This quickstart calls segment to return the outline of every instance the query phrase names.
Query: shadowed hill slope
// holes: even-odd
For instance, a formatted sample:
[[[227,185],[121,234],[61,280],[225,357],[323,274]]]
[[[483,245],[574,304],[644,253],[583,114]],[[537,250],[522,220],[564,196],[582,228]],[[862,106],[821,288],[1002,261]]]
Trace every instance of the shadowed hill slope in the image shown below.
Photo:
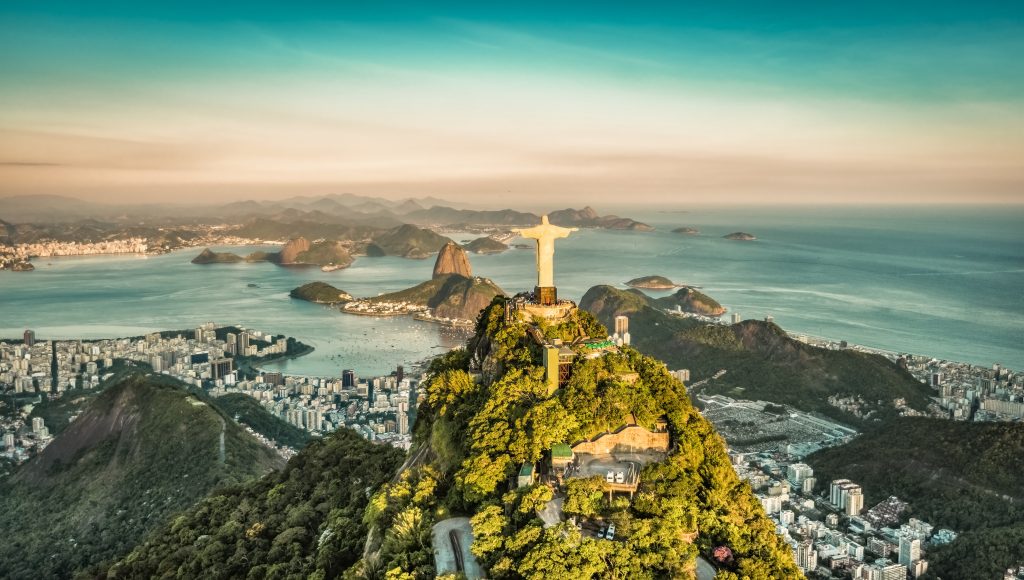
[[[928,406],[930,390],[885,357],[849,350],[833,351],[805,344],[791,338],[776,324],[751,320],[729,326],[705,324],[696,320],[670,316],[661,310],[662,302],[651,299],[638,290],[621,290],[608,286],[594,286],[584,295],[580,306],[595,315],[602,323],[611,324],[617,315],[629,315],[632,343],[642,351],[663,360],[673,368],[689,368],[694,382],[710,377],[720,370],[727,370],[726,374],[702,387],[703,391],[744,398],[789,404],[808,411],[817,411],[849,421],[853,417],[830,405],[826,400],[830,395],[859,396],[865,400],[865,406],[876,411],[874,416],[884,417],[893,413],[892,400],[903,397],[911,407],[921,410]]]
[[[192,504],[218,486],[252,479],[284,464],[282,459],[217,410],[188,393],[171,379],[134,373],[102,392],[42,453],[25,464],[12,476],[0,501],[0,529],[13,531],[0,546],[0,568],[10,578],[66,577],[129,551],[146,533],[163,523],[168,516]]]
[[[821,488],[833,479],[849,478],[864,486],[868,507],[893,495],[910,502],[908,516],[919,517],[939,527],[948,527],[961,534],[952,544],[929,552],[929,576],[945,578],[998,578],[1007,568],[1021,563],[1024,534],[1024,482],[1019,475],[1019,463],[1024,454],[1024,425],[1009,423],[966,423],[941,419],[905,418],[889,422],[875,431],[863,434],[846,445],[821,451],[806,459],[814,468]]]
[[[348,429],[339,429],[326,438],[312,442],[288,462],[286,467],[257,481],[221,490],[175,518],[106,572],[108,578],[146,578],[166,576],[215,579],[242,578],[337,578],[361,556],[367,529],[361,518],[371,492],[391,477],[401,462],[403,453],[391,447],[370,443]]]

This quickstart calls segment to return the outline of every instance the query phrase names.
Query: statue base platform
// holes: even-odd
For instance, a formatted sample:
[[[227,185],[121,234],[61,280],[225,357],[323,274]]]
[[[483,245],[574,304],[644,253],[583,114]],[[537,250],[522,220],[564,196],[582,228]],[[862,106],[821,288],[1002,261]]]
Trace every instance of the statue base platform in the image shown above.
[[[563,301],[559,303],[548,305],[539,304],[534,302],[527,302],[518,307],[527,321],[533,318],[541,318],[551,322],[560,322],[568,318],[573,311],[577,308],[576,304],[570,301]]]
[[[558,304],[557,293],[557,288],[553,286],[543,287],[537,286],[534,290],[535,301],[540,305],[549,306]]]

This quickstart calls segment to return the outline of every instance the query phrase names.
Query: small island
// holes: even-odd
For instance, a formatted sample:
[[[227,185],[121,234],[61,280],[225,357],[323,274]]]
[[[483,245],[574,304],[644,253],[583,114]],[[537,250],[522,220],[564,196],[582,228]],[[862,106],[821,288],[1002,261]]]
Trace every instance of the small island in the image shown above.
[[[217,264],[270,262],[282,266],[319,266],[324,271],[331,271],[348,267],[354,260],[342,242],[327,240],[323,240],[312,243],[302,237],[289,240],[279,252],[256,251],[244,257],[230,252],[214,252],[207,248],[192,260],[192,264]]]
[[[237,263],[243,261],[242,257],[230,252],[214,252],[207,247],[197,256],[191,260],[191,263],[204,265],[209,264]]]
[[[492,254],[504,252],[509,246],[491,237],[482,237],[471,241],[464,246],[465,250],[478,254]]]
[[[304,300],[320,304],[326,304],[330,305],[350,302],[354,299],[350,294],[331,285],[323,282],[316,281],[308,283],[295,289],[291,290],[289,294],[292,298]]]
[[[699,228],[691,227],[680,227],[672,230],[673,234],[674,233],[685,235],[696,236],[700,234]]]
[[[636,278],[626,282],[626,285],[636,288],[659,290],[673,289],[679,286],[668,278],[654,275],[655,276],[647,276]]]
[[[742,241],[752,241],[757,239],[754,235],[744,232],[735,232],[722,236],[726,239]]]

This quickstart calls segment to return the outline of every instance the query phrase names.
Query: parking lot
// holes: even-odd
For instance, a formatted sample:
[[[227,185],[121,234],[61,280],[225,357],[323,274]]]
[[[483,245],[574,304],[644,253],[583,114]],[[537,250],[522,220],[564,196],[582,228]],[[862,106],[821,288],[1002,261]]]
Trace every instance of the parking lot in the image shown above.
[[[640,470],[643,465],[638,461],[607,455],[596,455],[578,454],[574,463],[566,472],[566,478],[586,478],[597,476],[610,483],[615,483],[628,486],[634,486],[638,483]],[[609,472],[613,474],[611,481],[607,480]]]

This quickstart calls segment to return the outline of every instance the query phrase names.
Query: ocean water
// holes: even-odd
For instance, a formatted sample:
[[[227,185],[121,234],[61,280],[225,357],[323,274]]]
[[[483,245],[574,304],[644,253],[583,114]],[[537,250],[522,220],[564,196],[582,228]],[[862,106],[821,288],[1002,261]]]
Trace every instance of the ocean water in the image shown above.
[[[666,210],[601,207],[655,225],[654,233],[584,230],[556,243],[556,282],[561,296],[578,300],[593,284],[621,284],[634,277],[657,274],[698,287],[744,318],[771,316],[790,333],[822,336],[885,349],[989,365],[997,363],[1024,370],[1024,208],[752,208],[704,207]],[[404,318],[358,317],[287,297],[290,289],[312,280],[323,280],[360,297],[409,287],[430,277],[433,260],[415,261],[396,258],[359,258],[350,269],[327,273],[315,268],[283,268],[269,264],[192,265],[197,248],[159,256],[112,256],[36,259],[34,273],[0,272],[0,337],[19,337],[25,328],[33,328],[41,338],[107,337],[130,336],[161,329],[191,328],[209,320],[291,335],[316,347],[315,353],[277,365],[291,373],[332,376],[349,367],[366,376],[389,372],[398,364],[410,365],[462,341],[464,336],[439,326]],[[470,255],[475,274],[489,277],[510,293],[531,288],[535,283],[534,251],[513,249],[499,255]],[[723,234],[746,230],[759,238],[751,242],[725,240]],[[698,227],[701,236],[683,236],[670,231],[677,226]],[[472,239],[470,234],[451,234],[457,242]],[[255,248],[214,248],[248,253]]]

